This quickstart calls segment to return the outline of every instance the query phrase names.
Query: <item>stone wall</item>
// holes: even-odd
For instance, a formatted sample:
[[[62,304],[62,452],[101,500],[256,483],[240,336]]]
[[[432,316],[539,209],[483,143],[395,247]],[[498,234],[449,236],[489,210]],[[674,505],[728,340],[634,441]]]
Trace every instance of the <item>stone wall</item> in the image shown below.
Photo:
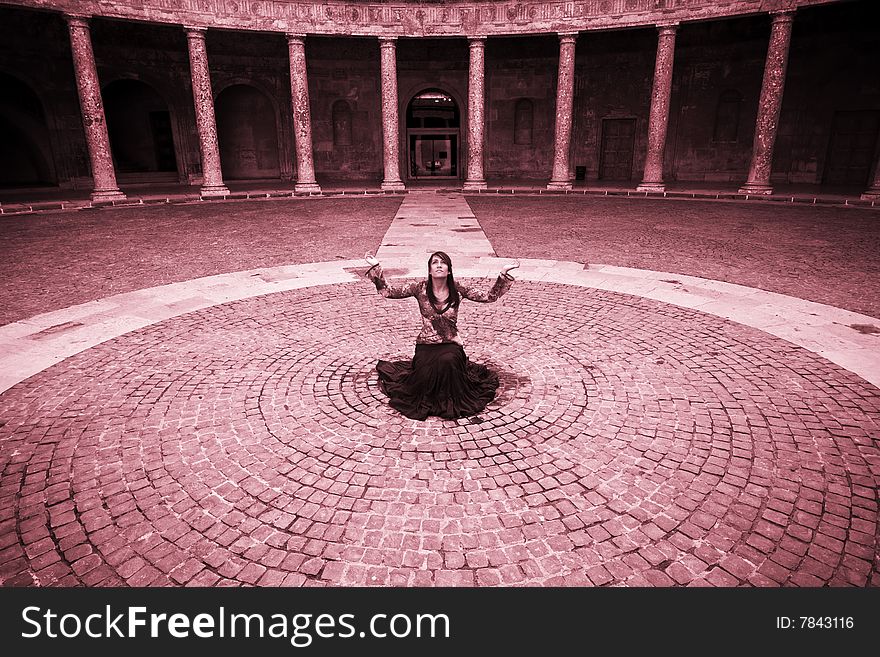
[[[583,35],[578,39],[574,105],[574,120],[572,140],[572,165],[584,167],[587,181],[600,179],[600,166],[603,132],[608,126],[607,121],[620,120],[635,120],[635,129],[630,177],[612,176],[612,180],[638,180],[644,166],[646,140],[657,38],[656,29],[590,34]]]
[[[316,38],[307,41],[307,50],[315,166],[316,174],[335,179],[380,179],[382,171],[382,138],[379,47],[376,39],[350,39]],[[336,133],[334,142],[334,107],[336,107]]]
[[[669,129],[665,161],[665,176],[670,180],[742,182],[749,165],[770,24],[767,17],[751,18],[684,26],[680,31],[676,55]]]
[[[551,36],[495,39],[488,41],[486,62],[487,76],[486,151],[486,175],[492,178],[523,178],[548,179],[552,167],[558,57],[558,38]],[[521,126],[523,133],[518,141],[515,134],[517,104],[524,100],[531,110],[530,135]]]
[[[880,27],[880,2],[844,5],[836,8],[817,8],[798,15],[795,23],[779,135],[774,153],[774,179],[795,182],[841,184],[839,180],[829,180],[828,156],[835,144],[835,120],[846,114],[859,114],[880,129]],[[864,151],[857,156],[870,167],[877,163],[880,150],[880,134],[863,133],[855,139]]]

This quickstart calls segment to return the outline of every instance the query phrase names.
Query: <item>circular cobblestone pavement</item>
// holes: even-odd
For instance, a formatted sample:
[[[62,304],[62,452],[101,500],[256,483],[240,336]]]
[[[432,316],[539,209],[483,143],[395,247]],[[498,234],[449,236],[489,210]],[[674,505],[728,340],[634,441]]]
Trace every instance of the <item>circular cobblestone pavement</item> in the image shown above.
[[[18,384],[0,396],[1,494],[0,577],[6,585],[629,585],[878,585],[877,471],[880,464],[880,394],[865,381],[820,357],[755,329],[683,308],[622,294],[557,284],[520,282],[498,304],[464,304],[461,319],[468,355],[501,373],[500,395],[479,417],[457,420],[412,421],[391,411],[376,384],[375,360],[411,357],[419,317],[413,300],[384,301],[365,283],[322,286],[231,302],[161,322],[94,347]]]

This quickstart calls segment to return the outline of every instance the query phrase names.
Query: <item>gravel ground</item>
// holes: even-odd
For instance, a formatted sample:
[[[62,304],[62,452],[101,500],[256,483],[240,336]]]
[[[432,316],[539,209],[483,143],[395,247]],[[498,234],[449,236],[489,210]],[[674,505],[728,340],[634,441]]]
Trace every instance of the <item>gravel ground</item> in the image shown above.
[[[880,212],[855,208],[707,201],[650,199],[527,197],[466,197],[499,257],[545,258],[648,269],[715,279],[790,295],[843,308],[880,318]]]
[[[15,216],[0,219],[0,251],[3,255],[3,283],[0,294],[0,325],[42,313],[124,292],[221,273],[282,265],[360,257],[368,249],[376,249],[401,203],[401,197],[376,198],[327,198],[233,202],[205,202],[188,204],[76,211]]]

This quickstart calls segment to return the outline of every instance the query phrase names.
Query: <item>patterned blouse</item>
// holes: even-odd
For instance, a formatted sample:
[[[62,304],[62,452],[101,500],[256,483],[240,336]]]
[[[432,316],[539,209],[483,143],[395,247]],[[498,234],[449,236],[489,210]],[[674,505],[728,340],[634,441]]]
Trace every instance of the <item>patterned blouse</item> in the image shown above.
[[[399,286],[389,286],[385,280],[381,265],[375,265],[366,272],[366,276],[372,280],[380,294],[386,298],[397,299],[413,297],[417,299],[422,319],[422,327],[416,341],[417,344],[436,344],[448,342],[463,343],[458,335],[457,326],[458,307],[448,307],[445,302],[439,309],[433,305],[427,295],[427,281],[410,282]],[[489,292],[474,289],[469,286],[456,282],[460,298],[483,303],[494,302],[510,289],[514,278],[507,274],[500,274]]]

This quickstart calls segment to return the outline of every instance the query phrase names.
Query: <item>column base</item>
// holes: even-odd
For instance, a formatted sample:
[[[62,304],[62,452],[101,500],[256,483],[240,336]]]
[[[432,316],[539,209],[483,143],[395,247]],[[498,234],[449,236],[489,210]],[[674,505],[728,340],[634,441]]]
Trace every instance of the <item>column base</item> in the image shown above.
[[[880,187],[871,187],[860,196],[860,200],[880,200]]]
[[[737,192],[741,194],[762,195],[767,195],[772,194],[773,190],[772,186],[770,184],[762,183],[758,183],[746,182]]]
[[[93,202],[103,202],[122,201],[127,200],[127,196],[117,188],[115,189],[95,190],[91,193],[90,197]]]
[[[405,184],[401,181],[382,181],[380,188],[384,191],[405,191],[406,189]]]
[[[293,190],[297,193],[321,193],[321,187],[315,181],[310,183],[296,183]]]
[[[231,193],[229,190],[224,184],[213,184],[209,185],[203,185],[200,189],[200,196],[205,197],[214,197],[225,196]]]
[[[636,187],[636,191],[641,192],[665,192],[665,184],[661,182],[642,182]]]
[[[485,180],[466,180],[461,188],[464,190],[483,190],[487,189],[487,184]]]
[[[570,181],[555,181],[551,180],[547,185],[547,190],[571,190],[573,187],[573,183]]]

